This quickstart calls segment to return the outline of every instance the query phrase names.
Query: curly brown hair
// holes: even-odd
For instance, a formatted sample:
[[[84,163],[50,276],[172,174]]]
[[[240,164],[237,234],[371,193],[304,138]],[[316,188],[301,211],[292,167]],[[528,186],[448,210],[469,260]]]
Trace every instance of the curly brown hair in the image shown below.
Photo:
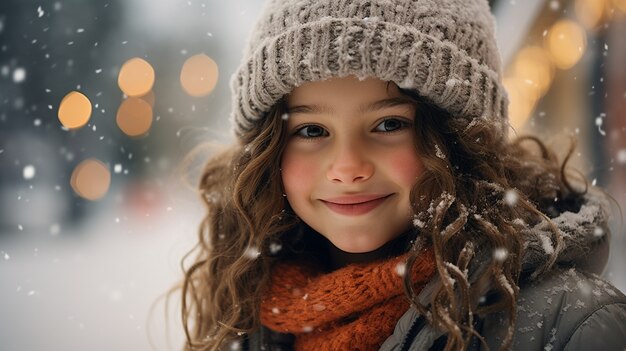
[[[538,268],[527,271],[522,270],[524,239],[518,226],[520,222],[532,224],[544,220],[554,209],[556,197],[562,205],[575,200],[582,194],[572,188],[565,174],[565,167],[571,151],[562,163],[539,139],[524,137],[511,142],[486,121],[456,118],[411,91],[402,90],[403,95],[416,105],[415,147],[423,162],[425,170],[412,189],[415,231],[420,238],[407,247],[409,270],[419,251],[417,247],[427,241],[435,250],[438,284],[429,301],[420,301],[411,288],[410,275],[405,276],[406,295],[430,323],[448,332],[446,350],[465,349],[473,336],[483,339],[473,328],[473,317],[503,310],[508,317],[508,335],[501,349],[509,348],[514,330],[516,302],[520,277],[538,277],[555,263],[557,251]],[[259,308],[262,294],[267,287],[273,262],[292,252],[306,237],[301,229],[304,224],[293,213],[283,195],[280,171],[280,161],[287,137],[284,128],[285,101],[280,100],[254,130],[242,135],[238,144],[212,158],[205,167],[199,186],[207,213],[200,226],[198,244],[182,261],[193,260],[186,269],[182,288],[182,317],[187,340],[185,350],[217,350],[242,335],[259,327]],[[559,231],[552,225],[552,243],[557,248],[563,243]],[[516,203],[506,205],[505,196],[514,196]],[[530,141],[537,146],[538,154],[528,146]]]

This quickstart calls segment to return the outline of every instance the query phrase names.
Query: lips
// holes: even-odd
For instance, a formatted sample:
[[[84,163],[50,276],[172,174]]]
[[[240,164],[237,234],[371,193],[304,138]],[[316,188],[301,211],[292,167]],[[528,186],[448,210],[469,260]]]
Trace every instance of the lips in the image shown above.
[[[387,200],[392,194],[386,195],[363,195],[345,196],[332,198],[321,200],[330,210],[342,215],[355,216],[365,214],[375,209]]]

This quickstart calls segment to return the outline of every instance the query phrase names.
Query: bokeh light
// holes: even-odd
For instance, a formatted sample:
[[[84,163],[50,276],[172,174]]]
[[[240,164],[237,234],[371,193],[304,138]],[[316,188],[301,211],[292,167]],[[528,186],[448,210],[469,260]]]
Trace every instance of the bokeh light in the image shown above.
[[[73,190],[81,197],[92,201],[100,199],[108,192],[111,181],[111,175],[106,165],[97,159],[87,159],[80,163],[74,170],[71,177],[70,184]]]
[[[552,82],[554,75],[554,66],[548,54],[541,47],[535,46],[528,46],[521,50],[516,57],[513,68],[515,76],[516,76],[527,84],[522,86],[525,87],[529,96],[538,99],[546,93]]]
[[[127,136],[134,137],[138,137],[143,135],[148,132],[152,124],[153,116],[153,112],[149,103],[140,98],[130,97],[123,101],[118,110],[116,120],[118,126]]]
[[[218,67],[215,61],[205,54],[198,54],[187,59],[183,65],[180,76],[180,83],[185,92],[191,96],[196,97],[206,96],[212,92],[216,85],[218,80]]]
[[[586,49],[586,35],[583,29],[577,23],[570,20],[565,19],[557,22],[552,26],[546,38],[546,47],[555,65],[559,68],[564,69],[568,69],[572,67],[579,61]]]
[[[136,97],[145,95],[152,89],[155,79],[155,72],[151,65],[146,61],[140,58],[135,57],[125,62],[121,68],[118,77],[118,84],[120,88],[127,96]]]
[[[575,0],[575,10],[577,17],[586,28],[592,29],[598,26],[601,22],[605,14],[606,9],[607,5],[607,0]]]
[[[58,118],[63,126],[69,129],[75,129],[80,128],[87,124],[90,118],[92,111],[92,106],[90,101],[86,96],[81,93],[76,91],[72,91],[63,98],[59,106],[58,113]]]

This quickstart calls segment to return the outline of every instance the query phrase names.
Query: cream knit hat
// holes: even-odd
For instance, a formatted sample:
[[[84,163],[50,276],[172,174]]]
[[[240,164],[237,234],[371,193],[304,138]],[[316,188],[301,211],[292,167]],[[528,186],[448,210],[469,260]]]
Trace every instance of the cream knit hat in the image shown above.
[[[352,75],[362,78],[375,77],[382,80],[395,82],[399,87],[411,89],[448,111],[455,117],[470,121],[480,117],[507,135],[507,97],[500,79],[501,72],[499,55],[495,40],[493,19],[486,0],[269,0],[252,33],[241,65],[232,77],[233,110],[232,117],[236,135],[240,137],[245,132],[254,128],[276,102],[295,87],[307,82]]]

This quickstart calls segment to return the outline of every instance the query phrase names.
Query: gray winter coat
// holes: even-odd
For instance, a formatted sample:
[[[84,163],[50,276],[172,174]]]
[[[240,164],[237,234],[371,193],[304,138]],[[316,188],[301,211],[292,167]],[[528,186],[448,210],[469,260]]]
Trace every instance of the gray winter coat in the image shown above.
[[[549,253],[556,252],[558,258],[554,269],[543,276],[520,283],[520,292],[517,302],[516,324],[511,349],[528,351],[585,350],[626,350],[626,297],[617,289],[594,274],[601,273],[607,261],[609,249],[609,231],[607,225],[607,204],[604,195],[592,189],[585,197],[576,212],[564,211],[551,220],[558,228],[564,239],[564,245],[556,249],[547,239],[549,234],[548,223],[544,222],[521,229],[528,241],[523,262],[523,270],[531,273],[544,263]],[[442,333],[425,324],[420,329],[414,326],[424,320],[411,308],[398,322],[394,332],[381,347],[381,351],[420,350],[438,349],[445,337]],[[489,316],[476,325],[491,350],[498,350],[506,333],[506,321],[502,313]],[[469,349],[478,350],[485,349],[478,342]],[[427,301],[428,296],[419,296]]]
[[[594,274],[603,271],[608,255],[607,203],[601,194],[589,192],[577,212],[565,211],[551,220],[559,229],[564,239],[564,245],[554,248],[549,241],[549,226],[544,222],[523,228],[527,243],[523,264],[523,272],[531,273],[547,261],[549,253],[556,253],[558,258],[553,269],[544,275],[520,284],[520,292],[517,302],[516,324],[511,349],[523,351],[589,350],[596,351],[613,350],[626,351],[626,297],[617,289]],[[382,345],[380,351],[420,351],[444,349],[446,335],[427,324],[414,308],[410,308],[397,323],[394,332]],[[266,328],[262,328],[249,336],[244,348],[250,350],[266,350],[271,351],[292,349],[293,336],[273,332]],[[492,314],[475,324],[475,328],[483,335],[490,350],[498,350],[507,331],[506,321],[503,314]],[[426,287],[419,298],[428,302],[431,290]],[[475,338],[470,350],[486,350]]]
[[[516,329],[511,349],[523,351],[589,350],[596,351],[612,350],[621,351],[626,350],[626,297],[620,292],[609,284],[589,273],[583,273],[573,269],[556,269],[540,280],[521,287],[517,307]],[[415,309],[411,309],[399,320],[393,335],[381,346],[381,351],[420,350],[439,349],[432,344],[442,335],[426,325],[411,336],[410,328],[420,317]],[[503,315],[494,315],[484,320],[479,328],[490,350],[498,350],[506,333],[506,323]],[[485,350],[477,343],[470,348],[476,350]],[[437,345],[442,345],[443,337]]]

